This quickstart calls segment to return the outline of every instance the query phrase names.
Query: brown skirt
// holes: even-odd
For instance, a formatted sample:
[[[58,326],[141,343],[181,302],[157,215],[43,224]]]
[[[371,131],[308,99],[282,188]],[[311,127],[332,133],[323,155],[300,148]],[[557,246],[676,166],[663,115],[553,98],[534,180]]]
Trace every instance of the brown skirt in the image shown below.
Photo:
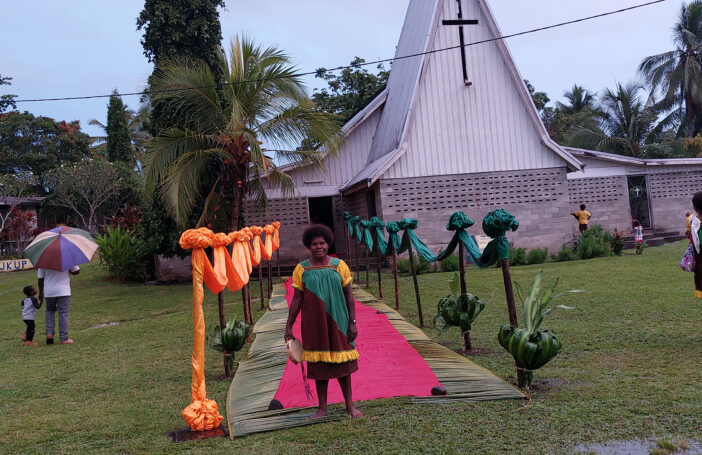
[[[358,360],[353,360],[348,362],[338,363],[312,362],[307,362],[307,376],[309,379],[320,380],[326,380],[348,376],[358,370]]]

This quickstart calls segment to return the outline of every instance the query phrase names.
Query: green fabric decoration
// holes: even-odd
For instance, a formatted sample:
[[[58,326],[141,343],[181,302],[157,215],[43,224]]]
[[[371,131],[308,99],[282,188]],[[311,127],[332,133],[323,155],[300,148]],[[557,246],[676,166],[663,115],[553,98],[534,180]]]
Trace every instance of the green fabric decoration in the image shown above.
[[[382,255],[387,255],[387,248],[388,244],[384,237],[383,231],[385,226],[382,220],[376,216],[375,216],[370,219],[370,227],[375,230],[376,235],[377,247],[379,251]]]
[[[418,223],[417,219],[405,218],[402,221],[398,222],[399,226],[404,230],[401,247],[398,253],[401,253],[408,249],[410,242],[413,248],[423,257],[430,262],[436,261],[436,257],[422,241],[418,237],[414,232],[417,227]]]
[[[393,248],[397,254],[399,249],[400,251],[401,245],[401,239],[398,233],[401,229],[399,222],[392,221],[387,223],[386,228],[389,234],[389,246]]]
[[[484,217],[482,225],[484,233],[493,238],[484,250],[480,258],[476,258],[473,262],[480,267],[486,267],[494,264],[499,260],[504,260],[509,258],[509,243],[505,235],[508,230],[517,231],[519,224],[513,215],[503,209],[498,209],[489,213]]]
[[[355,237],[354,236],[354,233],[353,226],[351,222],[352,216],[349,212],[343,212],[343,219],[345,220],[347,229],[351,238]]]
[[[372,223],[367,220],[363,220],[359,222],[363,229],[363,241],[368,249],[371,253],[373,250],[374,243],[372,235],[370,229]]]
[[[358,216],[353,216],[350,221],[354,228],[355,235],[356,239],[359,244],[362,242],[362,238],[360,229],[359,225],[360,221],[360,217]]]
[[[467,254],[471,261],[479,267],[488,267],[480,262],[481,252],[470,235],[464,230],[474,225],[474,222],[464,213],[459,211],[452,214],[446,227],[447,230],[455,232],[448,246],[437,255],[436,259],[440,261],[446,258],[452,254],[460,242],[464,245]]]

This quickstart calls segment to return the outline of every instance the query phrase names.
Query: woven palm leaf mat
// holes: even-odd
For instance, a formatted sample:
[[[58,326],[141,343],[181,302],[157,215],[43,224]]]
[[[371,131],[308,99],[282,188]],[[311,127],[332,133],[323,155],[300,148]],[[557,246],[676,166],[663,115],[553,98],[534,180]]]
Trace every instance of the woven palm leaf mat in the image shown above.
[[[253,329],[255,338],[245,359],[241,360],[227,395],[226,406],[230,438],[238,437],[253,433],[300,426],[340,419],[346,416],[343,406],[331,406],[327,417],[313,420],[309,418],[315,408],[298,408],[267,410],[276,393],[287,363],[287,354],[283,336],[288,315],[284,284],[276,284],[273,289],[268,311],[258,320]],[[474,401],[524,398],[524,394],[516,388],[459,354],[434,342],[421,330],[408,322],[397,312],[355,285],[353,291],[356,300],[385,314],[391,324],[424,359],[448,392],[446,396],[410,397],[412,403],[441,403],[470,400]]]

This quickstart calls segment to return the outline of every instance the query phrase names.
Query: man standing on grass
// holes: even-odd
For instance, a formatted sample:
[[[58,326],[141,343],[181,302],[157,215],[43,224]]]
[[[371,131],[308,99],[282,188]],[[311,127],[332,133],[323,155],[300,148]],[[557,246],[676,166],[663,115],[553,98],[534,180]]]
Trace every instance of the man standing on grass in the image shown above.
[[[47,344],[54,344],[55,320],[55,314],[58,310],[59,316],[59,324],[60,344],[73,344],[73,340],[68,337],[69,323],[69,317],[71,293],[70,284],[70,275],[77,275],[80,269],[77,265],[64,272],[47,269],[39,268],[38,272],[39,302],[42,302],[45,296],[47,301],[46,306],[46,340]]]

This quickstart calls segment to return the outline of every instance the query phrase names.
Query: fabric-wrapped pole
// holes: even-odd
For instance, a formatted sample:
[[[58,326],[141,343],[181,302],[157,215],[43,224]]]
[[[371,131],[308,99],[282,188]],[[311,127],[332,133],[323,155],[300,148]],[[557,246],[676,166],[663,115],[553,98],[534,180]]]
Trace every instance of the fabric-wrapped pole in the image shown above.
[[[362,233],[363,243],[366,247],[365,254],[365,282],[367,288],[369,285],[369,254],[373,249],[373,239],[370,228],[372,223],[368,220],[361,220],[360,224],[362,228]]]
[[[420,328],[424,326],[423,321],[423,316],[421,302],[414,258],[412,244],[413,246],[413,236],[416,237],[413,231],[417,226],[417,220],[415,219],[406,218],[398,223],[401,228],[404,229],[402,246],[407,249],[409,257],[410,266],[412,274],[418,312],[419,324]],[[427,250],[426,246],[422,243]]]
[[[210,430],[219,426],[223,418],[219,413],[217,403],[213,400],[206,398],[206,389],[204,369],[205,355],[205,324],[202,304],[204,299],[203,282],[214,293],[218,293],[224,289],[226,282],[222,282],[222,276],[217,276],[203,249],[212,246],[213,232],[202,228],[187,230],[182,234],[179,243],[183,249],[192,249],[193,289],[193,340],[192,363],[191,403],[181,412],[191,430],[196,431]]]
[[[345,211],[342,216],[345,222],[346,227],[345,234],[346,248],[348,263],[350,267],[353,267],[351,252],[350,244],[350,240],[353,235],[353,227],[350,221],[352,217],[350,213]]]
[[[370,219],[369,228],[372,234],[374,234],[375,238],[377,269],[378,288],[379,298],[383,298],[381,268],[381,254],[386,255],[387,245],[383,236],[384,223],[376,215]]]
[[[261,252],[263,245],[261,238],[263,228],[259,226],[251,226],[250,229],[253,235],[253,247],[252,264],[258,266],[258,273],[259,289],[261,310],[265,309],[265,300],[263,290],[263,280],[261,260]]]
[[[271,224],[275,229],[273,244],[276,255],[277,276],[280,280],[281,277],[280,268],[280,253],[279,249],[280,245],[279,230],[282,224],[278,221],[275,221]]]
[[[352,238],[356,237],[356,242],[354,242],[355,248],[355,263],[356,267],[354,275],[355,275],[357,283],[361,284],[362,280],[360,278],[360,263],[358,251],[358,245],[361,241],[361,235],[359,225],[360,221],[360,217],[354,215],[349,221],[352,227]]]
[[[389,222],[386,227],[389,233],[389,237],[386,254],[388,250],[392,252],[394,286],[396,307],[394,309],[399,310],[399,290],[396,247],[399,247],[401,240],[398,234],[400,227],[397,222]]]

